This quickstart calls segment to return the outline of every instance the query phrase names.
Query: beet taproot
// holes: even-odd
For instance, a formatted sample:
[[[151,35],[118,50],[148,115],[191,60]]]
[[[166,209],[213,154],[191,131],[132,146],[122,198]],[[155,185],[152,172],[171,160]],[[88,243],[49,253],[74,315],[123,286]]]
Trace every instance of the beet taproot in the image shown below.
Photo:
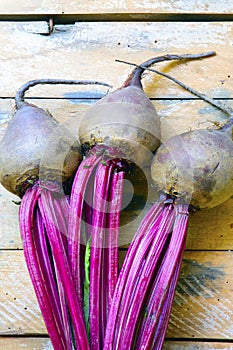
[[[220,204],[227,200],[233,193],[233,149],[232,134],[231,130],[226,132],[225,128],[222,130],[197,130],[183,133],[175,136],[169,139],[160,146],[153,159],[151,171],[152,177],[156,190],[183,199],[192,206],[197,209],[204,209],[211,208]]]
[[[153,152],[157,149],[160,144],[160,120],[152,103],[143,90],[141,81],[143,72],[146,68],[156,63],[168,60],[186,60],[195,59],[212,56],[216,53],[212,51],[203,54],[191,55],[192,54],[178,55],[166,55],[153,58],[145,62],[139,67],[133,70],[133,71],[122,86],[122,87],[105,96],[92,107],[84,113],[79,131],[79,139],[84,148],[89,148],[96,144],[101,144],[113,147],[120,150],[125,154],[125,158],[141,166],[149,164]]]
[[[208,206],[215,205],[219,200],[224,201],[226,197],[222,195],[221,190],[228,192],[226,196],[232,195],[232,118],[218,130],[200,130],[175,136],[160,146],[154,154],[152,166],[152,177],[156,188],[160,193],[159,197],[149,210],[143,219],[127,251],[117,283],[107,323],[104,350],[118,348],[122,350],[133,349],[137,350],[146,349],[152,349],[161,350],[166,332],[185,247],[189,214],[195,203],[189,204],[196,183],[202,190],[202,184],[207,192],[216,187],[220,193],[220,198],[215,194],[208,197]],[[216,102],[209,98],[204,99],[228,115],[233,116],[231,109],[216,105]],[[202,193],[202,199],[206,194]]]
[[[163,76],[171,80],[185,89],[223,112],[230,119],[223,124],[219,129],[197,130],[187,132],[174,136],[162,144],[158,149],[152,161],[151,171],[152,177],[156,190],[170,196],[180,198],[190,204],[195,209],[211,208],[220,204],[229,198],[233,192],[233,174],[232,121],[233,111],[230,106],[226,106],[199,92],[167,74],[151,68],[140,65],[139,67]],[[121,62],[138,67],[137,65],[127,62]]]
[[[68,179],[72,178],[82,158],[79,143],[75,137],[48,112],[37,106],[24,101],[24,94],[29,88],[38,84],[97,84],[106,86],[110,85],[94,81],[47,79],[39,79],[30,81],[22,85],[17,92],[15,97],[16,107],[16,111],[8,126],[0,145],[0,181],[6,189],[20,197],[24,194],[26,189],[30,186],[41,176],[44,180],[49,179],[56,179],[65,183]],[[47,151],[49,158],[49,166],[47,169],[48,161],[45,166],[40,168],[41,164],[41,159]]]

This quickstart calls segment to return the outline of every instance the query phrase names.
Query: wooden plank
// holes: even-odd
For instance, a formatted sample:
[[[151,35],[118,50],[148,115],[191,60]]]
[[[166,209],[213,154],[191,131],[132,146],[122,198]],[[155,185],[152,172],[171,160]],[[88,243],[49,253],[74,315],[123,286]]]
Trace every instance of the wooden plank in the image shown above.
[[[79,22],[74,25],[58,26],[51,36],[36,35],[36,25],[23,23],[0,22],[0,40],[2,44],[0,67],[1,72],[0,81],[0,97],[13,97],[17,88],[28,80],[39,78],[76,78],[95,79],[109,83],[115,88],[120,86],[132,69],[126,65],[115,62],[115,59],[127,60],[136,63],[141,63],[145,60],[158,55],[169,53],[199,53],[205,51],[213,50],[217,51],[217,56],[200,61],[200,60],[180,64],[176,63],[168,63],[157,65],[159,69],[171,74],[195,88],[215,97],[232,98],[233,80],[231,69],[233,64],[232,33],[232,22],[166,23],[161,22],[155,23],[147,22],[129,23]],[[147,74],[145,81],[146,91],[150,97],[177,96],[177,90],[173,83],[155,75]],[[33,88],[31,92],[35,96],[64,96],[65,90],[59,86],[58,90],[52,87]],[[181,89],[179,96],[191,96]]]
[[[233,262],[233,252],[186,252],[185,254],[175,298],[167,334],[167,338],[208,339],[219,339],[226,340],[233,339],[233,332],[232,328],[233,316],[233,278],[232,274]],[[0,335],[34,334],[41,335],[46,334],[46,332],[28,275],[26,268],[22,251],[0,251],[0,278],[1,282],[0,293]],[[126,252],[122,252],[120,256],[122,260]]]
[[[232,343],[216,342],[201,342],[181,341],[165,341],[162,349],[165,350],[208,350],[206,349],[215,350],[228,350],[232,349]]]
[[[27,350],[52,350],[53,348],[49,339],[47,338],[40,338],[20,337],[0,337],[0,348],[3,350],[22,350],[20,349]]]
[[[232,11],[231,3],[227,0],[223,0],[221,2],[195,0],[188,2],[184,0],[180,1],[170,2],[163,0],[155,3],[153,0],[142,1],[138,0],[125,0],[114,2],[109,2],[105,0],[98,1],[98,3],[93,1],[86,1],[82,0],[78,2],[72,1],[59,1],[51,0],[49,3],[44,0],[40,1],[33,1],[27,0],[22,3],[20,1],[17,5],[13,0],[6,1],[2,0],[0,2],[0,12],[3,14],[22,14],[26,13],[29,14],[33,13],[38,14],[38,13],[55,14],[93,13],[104,13],[108,12],[113,13],[136,13],[140,12],[147,13],[155,12],[162,13],[169,13],[173,12],[177,13],[182,12],[188,13],[192,12],[197,13],[224,13]]]
[[[232,252],[216,252],[194,251],[185,253],[178,285],[176,292],[167,334],[168,338],[190,338],[223,339],[232,339],[233,335],[232,326],[232,319],[233,315],[231,307],[232,289],[233,285],[232,270],[233,257]]]
[[[197,213],[190,218],[187,245],[187,249],[199,249],[224,250],[233,249],[233,237],[232,233],[233,227],[232,221],[233,201],[233,197],[226,202],[219,206],[210,210]],[[206,127],[210,127],[212,123],[207,121],[222,120],[219,112],[216,111],[201,101],[155,101],[155,106],[161,118],[163,139],[166,139],[176,133],[180,133],[188,130]],[[18,201],[18,197],[11,194],[0,185],[0,249],[17,249],[22,247],[18,226],[18,206],[12,201]],[[149,206],[154,200],[154,193],[151,186],[148,199],[146,189],[148,183],[139,181],[135,190],[140,201],[129,210],[124,212],[122,218],[122,244],[128,244],[139,224],[145,212],[142,212],[143,206],[147,201]],[[81,116],[76,112],[88,107],[88,105],[80,104],[81,101],[59,100],[43,100],[32,100],[32,102],[43,108],[48,110],[61,122]],[[3,137],[7,124],[14,110],[12,100],[8,100],[0,99],[0,139]],[[90,92],[94,95],[94,90]]]
[[[0,251],[0,274],[1,278],[0,297],[0,335],[6,334],[27,334],[31,333],[36,334],[43,334],[46,332],[43,320],[41,316],[34,292],[32,288],[26,267],[22,251]]]
[[[17,350],[21,349],[26,350],[52,350],[52,346],[50,340],[47,338],[38,337],[40,338],[20,337],[0,337],[0,346],[2,350]],[[209,349],[214,350],[228,350],[232,349],[232,343],[220,342],[203,342],[181,341],[165,341],[163,346],[163,350],[205,350]]]

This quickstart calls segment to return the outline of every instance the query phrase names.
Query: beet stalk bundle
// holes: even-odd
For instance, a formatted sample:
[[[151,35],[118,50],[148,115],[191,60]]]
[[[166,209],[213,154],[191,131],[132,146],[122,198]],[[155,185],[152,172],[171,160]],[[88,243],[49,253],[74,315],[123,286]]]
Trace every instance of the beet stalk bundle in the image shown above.
[[[115,349],[150,349],[161,350],[168,323],[185,245],[189,214],[197,210],[211,208],[225,202],[233,193],[233,145],[232,140],[233,112],[230,107],[225,107],[209,98],[204,99],[232,117],[217,130],[200,130],[188,132],[173,137],[160,146],[153,157],[151,172],[155,188],[160,194],[160,198],[152,207],[144,218],[128,250],[119,276],[108,319],[104,344],[104,350]],[[191,88],[190,92],[196,92]],[[204,97],[197,92],[199,96]]]
[[[140,166],[146,165],[159,145],[160,133],[159,119],[152,104],[143,91],[141,83],[141,75],[145,68],[157,62],[176,59],[194,59],[212,56],[214,52],[198,55],[167,55],[151,59],[143,64],[143,68],[137,67],[121,88],[105,97],[86,113],[79,132],[85,156],[83,162],[78,141],[48,113],[34,105],[24,102],[24,94],[27,89],[39,83],[45,84],[72,83],[47,79],[39,81],[32,81],[21,87],[16,96],[17,111],[8,128],[1,144],[0,153],[0,182],[9,190],[22,198],[19,214],[20,227],[24,248],[25,257],[30,275],[46,326],[53,345],[56,350],[88,349],[99,350],[105,347],[105,332],[110,315],[118,279],[118,240],[120,225],[120,215],[124,178],[132,162]],[[169,236],[168,228],[164,223],[167,212],[158,205],[159,216],[156,220],[160,228],[159,233],[166,243]],[[103,83],[76,80],[74,84],[96,84],[109,86]],[[120,309],[122,316],[120,324],[124,323],[127,316],[124,309]],[[133,291],[135,296],[140,295],[142,289]],[[67,190],[73,181],[71,196]],[[171,290],[164,300],[169,300],[172,296]],[[168,302],[164,314],[169,313]],[[128,345],[132,338],[130,334],[127,338]],[[168,207],[169,212],[174,210],[172,205]],[[145,247],[151,244],[146,238]],[[85,261],[85,246],[88,241]],[[153,294],[151,298],[152,305],[154,301]],[[121,343],[120,337],[116,344]],[[89,301],[84,303],[84,297]],[[158,324],[164,325],[164,320]],[[127,300],[131,300],[126,294]]]
[[[66,191],[82,158],[79,142],[47,112],[37,106],[24,102],[24,95],[27,89],[37,84],[97,84],[107,86],[107,84],[89,81],[43,79],[28,82],[19,89],[16,96],[16,112],[7,129],[1,144],[0,153],[0,181],[10,191],[22,198],[19,213],[20,230],[22,238],[26,263],[46,326],[54,348],[59,350],[88,349],[89,346],[84,323],[72,280],[67,254],[68,243],[67,239],[69,208],[69,200]],[[48,168],[40,163],[42,159],[48,150],[50,154],[50,162]]]
[[[79,136],[84,152],[85,158],[80,165],[77,171],[72,188],[70,203],[69,232],[68,252],[72,275],[78,297],[81,302],[80,308],[85,309],[85,316],[90,338],[91,350],[102,350],[104,345],[105,331],[114,291],[117,285],[118,267],[118,240],[120,225],[120,214],[123,191],[123,181],[126,173],[132,163],[140,167],[150,164],[152,154],[160,144],[160,122],[153,105],[143,91],[141,80],[144,67],[149,67],[155,63],[167,60],[187,60],[213,56],[215,52],[209,52],[204,54],[194,55],[166,55],[150,59],[143,64],[143,68],[136,68],[128,78],[121,88],[107,95],[85,112],[84,116],[80,124]],[[88,265],[85,258],[85,245],[87,248],[90,262]],[[83,226],[83,217],[86,221]]]

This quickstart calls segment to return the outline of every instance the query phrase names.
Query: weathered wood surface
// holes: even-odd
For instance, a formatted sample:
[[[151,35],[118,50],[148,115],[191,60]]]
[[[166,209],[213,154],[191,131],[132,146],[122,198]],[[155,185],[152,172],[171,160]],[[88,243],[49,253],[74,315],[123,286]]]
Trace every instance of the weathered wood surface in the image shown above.
[[[167,333],[168,338],[179,338],[228,339],[233,339],[233,276],[232,272],[233,266],[233,252],[209,252],[187,251],[185,253],[180,276]],[[44,323],[41,316],[26,268],[22,251],[2,251],[0,253],[0,277],[1,283],[0,306],[0,335],[31,334],[46,334]],[[121,261],[124,257],[125,253],[123,250],[120,254]]]
[[[13,97],[17,88],[28,80],[39,78],[74,78],[95,79],[109,83],[115,88],[121,85],[131,70],[129,66],[115,62],[115,59],[127,60],[136,63],[140,63],[152,57],[168,53],[199,53],[212,50],[216,50],[217,56],[201,60],[197,60],[186,63],[168,62],[155,66],[172,75],[195,88],[215,97],[232,98],[233,84],[232,68],[233,64],[232,29],[232,22],[166,23],[161,22],[157,23],[146,22],[128,23],[81,22],[73,25],[56,26],[55,32],[48,36],[36,34],[37,24],[0,22],[0,40],[1,44],[0,65],[0,97]],[[151,73],[145,81],[145,89],[150,97],[177,97],[177,90],[173,83]],[[37,87],[31,89],[32,96],[64,96],[66,89],[60,86],[56,89],[50,86],[41,88]],[[191,96],[186,92],[181,90],[178,96]]]
[[[26,337],[28,338],[12,337],[0,337],[0,348],[3,350],[23,350],[27,349],[34,350],[52,350],[52,346],[50,340],[47,338],[34,338]]]
[[[192,13],[197,15],[214,13],[222,15],[221,20],[228,18],[224,16],[232,11],[232,4],[228,1],[162,1],[157,2],[151,1],[128,0],[116,2],[56,2],[33,1],[17,2],[10,0],[0,2],[0,14],[56,14],[80,14],[93,13],[119,12],[118,21],[122,20],[122,14],[135,14],[134,22],[81,22],[66,26],[56,25],[53,32],[48,36],[37,34],[47,32],[47,23],[28,23],[0,22],[0,40],[1,44],[0,63],[0,137],[1,140],[10,117],[14,111],[13,97],[17,88],[26,81],[37,78],[74,78],[96,79],[110,83],[115,88],[120,86],[131,70],[129,66],[114,62],[117,58],[141,64],[146,59],[166,53],[195,53],[214,50],[218,53],[216,57],[184,63],[165,63],[155,66],[163,71],[172,75],[200,91],[217,98],[227,99],[225,103],[233,106],[233,74],[232,22],[162,22],[165,18],[162,14]],[[233,345],[225,342],[233,339],[232,329],[233,317],[232,269],[233,265],[233,254],[229,250],[233,249],[232,221],[233,197],[226,202],[210,211],[196,213],[190,220],[187,247],[190,251],[186,251],[167,334],[173,340],[165,342],[164,350],[232,349]],[[22,348],[35,349],[50,349],[48,338],[31,338],[30,335],[45,336],[46,332],[27,272],[23,256],[17,217],[18,207],[11,201],[18,199],[0,186],[0,334],[13,336],[9,338],[0,337],[0,349],[13,350]],[[147,73],[143,81],[145,91],[154,101],[155,106],[161,118],[163,140],[174,134],[192,129],[212,127],[215,120],[222,121],[225,116],[203,102],[187,100],[191,95],[164,78]],[[82,88],[59,87],[34,87],[29,95],[34,103],[49,110],[61,122],[73,121],[90,104],[107,89],[87,87],[81,95]],[[124,213],[123,223],[128,222],[126,229],[132,235],[138,224],[140,207]],[[161,16],[161,22],[137,22],[143,18],[147,21],[152,12]],[[203,339],[221,340],[222,343],[191,341]],[[136,191],[143,197],[139,184]],[[18,339],[17,335],[29,336]],[[188,341],[177,342],[181,338]],[[78,100],[71,97],[84,97]]]
[[[52,0],[48,2],[44,0],[40,1],[36,0],[32,1],[28,0],[21,2],[16,2],[13,0],[6,1],[2,0],[0,2],[0,12],[3,14],[29,14],[33,13],[60,14],[91,13],[100,13],[104,14],[109,12],[112,13],[136,13],[140,12],[147,13],[169,13],[173,12],[177,13],[181,12],[190,13],[228,13],[232,12],[232,5],[230,1],[226,0],[222,0],[221,2],[213,0],[209,1],[196,0],[188,1],[183,0],[179,1],[169,1],[163,0],[157,1],[149,0],[145,1],[137,0],[131,0],[109,1],[105,0],[95,1],[88,1],[82,0],[78,1],[58,1]]]
[[[165,341],[163,348],[163,350],[212,350],[232,350],[233,348],[233,344],[231,343],[217,342],[197,342],[179,341]]]

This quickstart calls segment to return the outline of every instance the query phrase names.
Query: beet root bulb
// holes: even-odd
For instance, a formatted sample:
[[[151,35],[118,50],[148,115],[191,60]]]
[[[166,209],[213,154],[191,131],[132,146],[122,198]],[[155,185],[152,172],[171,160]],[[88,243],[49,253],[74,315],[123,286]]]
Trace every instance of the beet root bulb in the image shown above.
[[[23,103],[14,116],[9,124],[0,146],[0,181],[6,189],[20,197],[25,193],[26,189],[38,180],[40,171],[45,180],[46,171],[40,169],[41,159],[44,155],[46,151],[47,143],[54,132],[59,136],[56,140],[56,147],[54,144],[52,155],[50,153],[50,169],[54,180],[58,174],[59,180],[61,177],[60,165],[61,155],[66,149],[66,156],[62,165],[62,177],[64,182],[73,175],[77,168],[81,160],[80,148],[78,142],[70,136],[67,130],[62,128],[54,118],[49,113],[38,107],[27,103]]]
[[[187,132],[173,137],[160,146],[155,155],[152,162],[152,179],[157,190],[176,197],[182,198],[192,206],[197,209],[205,209],[214,207],[222,203],[230,197],[233,193],[233,143],[230,134],[217,130],[198,130]]]
[[[97,103],[84,114],[80,127],[79,136],[81,144],[88,148],[92,147],[96,144],[101,144],[118,149],[125,154],[125,158],[141,166],[147,164],[151,161],[152,153],[160,145],[160,122],[152,103],[142,90],[136,87],[131,86],[114,92],[101,100],[101,103]]]

